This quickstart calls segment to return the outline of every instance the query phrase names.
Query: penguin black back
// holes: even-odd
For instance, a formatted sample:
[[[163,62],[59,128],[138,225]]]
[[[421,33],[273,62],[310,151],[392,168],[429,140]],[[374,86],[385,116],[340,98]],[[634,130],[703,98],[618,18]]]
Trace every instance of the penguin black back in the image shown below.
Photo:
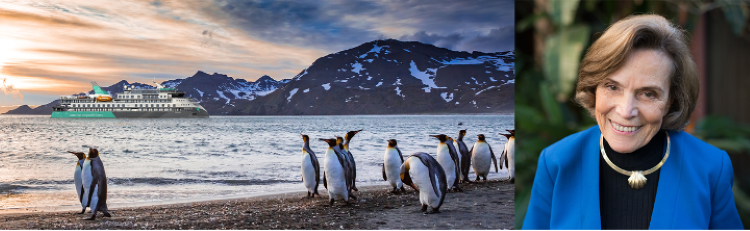
[[[410,157],[414,157],[419,159],[428,169],[431,183],[435,194],[440,196],[440,202],[438,206],[439,207],[441,206],[444,200],[448,187],[446,177],[446,175],[441,166],[433,157],[426,153],[419,152],[411,155]],[[431,176],[437,176],[437,180],[436,178]]]

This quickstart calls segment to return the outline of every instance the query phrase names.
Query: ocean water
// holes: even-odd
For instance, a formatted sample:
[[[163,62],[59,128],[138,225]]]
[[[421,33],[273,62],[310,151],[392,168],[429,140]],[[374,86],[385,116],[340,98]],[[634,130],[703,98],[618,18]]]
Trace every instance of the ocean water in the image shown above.
[[[396,139],[403,154],[407,155],[416,152],[435,154],[438,140],[427,135],[446,134],[455,138],[459,130],[468,129],[464,141],[470,148],[477,139],[477,134],[484,134],[498,158],[507,139],[497,133],[514,128],[514,115],[370,115],[348,116],[213,116],[207,119],[53,119],[48,116],[4,115],[0,117],[0,210],[59,207],[80,208],[73,181],[73,175],[77,158],[66,151],[88,152],[89,147],[98,148],[108,179],[108,204],[124,206],[140,203],[167,203],[171,201],[196,200],[305,189],[301,182],[301,152],[303,144],[300,133],[311,137],[311,147],[322,163],[327,144],[317,138],[332,138],[336,135],[343,136],[349,130],[364,130],[353,138],[350,147],[357,164],[357,185],[384,184],[381,168],[388,139]],[[508,176],[504,169],[496,174],[493,169],[489,177]]]

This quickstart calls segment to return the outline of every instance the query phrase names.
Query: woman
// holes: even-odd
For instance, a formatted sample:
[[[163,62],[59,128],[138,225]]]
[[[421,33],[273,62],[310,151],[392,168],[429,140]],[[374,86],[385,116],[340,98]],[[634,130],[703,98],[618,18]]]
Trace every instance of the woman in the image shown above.
[[[743,229],[732,192],[733,172],[728,154],[688,134],[683,131],[696,104],[699,88],[696,66],[691,57],[684,33],[674,27],[664,17],[653,15],[630,16],[612,25],[589,49],[581,64],[575,100],[592,114],[599,125],[567,137],[548,147],[541,153],[523,229]]]

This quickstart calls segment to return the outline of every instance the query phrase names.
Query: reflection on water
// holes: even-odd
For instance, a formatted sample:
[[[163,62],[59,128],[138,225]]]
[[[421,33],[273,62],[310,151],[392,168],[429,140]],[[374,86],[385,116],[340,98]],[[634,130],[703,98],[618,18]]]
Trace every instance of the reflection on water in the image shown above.
[[[336,135],[343,136],[347,131],[364,129],[353,138],[350,148],[357,163],[357,180],[361,184],[382,183],[381,167],[387,139],[397,139],[403,153],[408,154],[419,151],[434,154],[438,140],[427,135],[443,133],[455,137],[460,129],[469,130],[465,141],[469,147],[476,141],[476,135],[482,133],[499,157],[506,139],[497,133],[514,128],[513,115],[431,115],[379,116],[217,116],[206,119],[53,119],[48,116],[0,116],[0,208],[19,208],[49,206],[74,205],[78,204],[73,183],[73,173],[77,159],[66,150],[87,152],[88,147],[98,148],[109,180],[109,203],[129,203],[174,200],[189,198],[203,198],[259,192],[304,189],[301,183],[300,160],[302,141],[300,133],[311,136],[311,147],[321,160],[327,145],[317,138],[332,138]],[[490,178],[504,175],[493,171]]]

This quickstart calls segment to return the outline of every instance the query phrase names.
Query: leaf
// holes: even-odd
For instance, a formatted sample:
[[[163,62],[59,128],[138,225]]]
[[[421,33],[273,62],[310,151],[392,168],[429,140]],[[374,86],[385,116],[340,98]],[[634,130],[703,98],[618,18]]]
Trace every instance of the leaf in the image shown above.
[[[580,64],[580,59],[584,48],[588,42],[590,29],[585,25],[577,25],[562,29],[557,34],[549,36],[545,43],[544,62],[543,69],[546,79],[552,84],[550,90],[556,97],[559,102],[566,102],[575,87],[575,83],[578,77],[578,68]]]
[[[738,36],[742,36],[742,31],[746,24],[748,16],[748,9],[741,5],[737,4],[737,1],[727,0],[721,0],[717,2],[723,5],[722,10],[723,8],[725,18],[729,22],[733,29],[733,32]]]
[[[526,30],[532,26],[533,26],[535,22],[546,16],[544,13],[536,13],[518,21],[516,26],[516,30],[517,32],[521,32]]]
[[[575,18],[575,14],[579,4],[580,0],[553,0],[548,2],[547,7],[549,13],[553,22],[554,23],[562,28],[567,26],[571,24]]]
[[[542,105],[545,112],[547,116],[547,122],[554,124],[563,124],[562,118],[562,114],[559,106],[557,101],[555,101],[549,86],[549,84],[542,84],[540,87],[540,97],[542,101]]]

